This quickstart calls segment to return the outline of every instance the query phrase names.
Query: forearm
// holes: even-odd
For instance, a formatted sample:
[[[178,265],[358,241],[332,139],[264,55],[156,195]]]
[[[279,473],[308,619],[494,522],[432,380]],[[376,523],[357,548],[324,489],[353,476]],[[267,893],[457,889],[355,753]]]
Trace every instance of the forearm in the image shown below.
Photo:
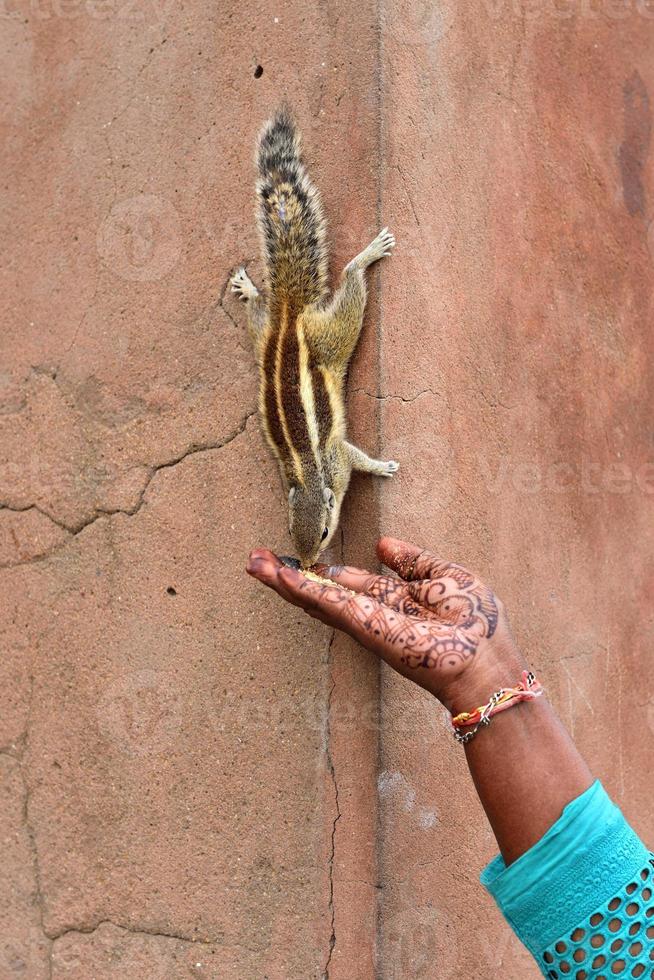
[[[651,855],[588,769],[544,692],[544,696],[518,703],[504,712],[498,712],[465,745],[466,759],[480,799],[502,852],[483,871],[481,879],[518,937],[534,956],[545,977],[629,975],[642,976],[654,957],[654,929],[646,925],[654,914]],[[458,683],[444,690],[445,703],[455,715],[487,703],[494,692],[516,686],[527,666],[505,621]],[[546,689],[547,677],[539,678]]]
[[[493,718],[489,727],[481,731],[465,748],[466,758],[478,794],[492,828],[505,863],[509,864],[535,844],[560,816],[565,806],[588,788],[593,782],[590,772],[548,701],[544,697],[532,702],[525,702]]]
[[[591,773],[549,702],[546,695],[533,701],[519,703],[510,709],[494,716],[487,727],[482,727],[465,747],[465,755],[478,794],[506,863],[512,862],[536,843],[560,816],[565,806],[584,792],[593,783]],[[468,710],[488,701],[492,693],[501,687],[514,686],[525,668],[524,660],[511,640],[506,640],[498,654],[488,650],[491,655],[483,670],[467,677],[468,687],[463,685],[452,704],[453,711]],[[540,678],[546,688],[546,679]]]
[[[614,966],[613,974],[643,976],[654,959],[654,915],[653,858],[587,768],[547,699],[547,676],[540,677],[546,696],[520,702],[493,716],[465,745],[465,754],[478,793],[502,852],[483,870],[482,881],[546,977],[608,975],[603,966]],[[378,556],[396,575],[379,575],[349,567],[319,567],[320,576],[333,582],[313,581],[282,565],[271,552],[253,552],[247,569],[285,598],[332,627],[343,629],[397,670],[431,692],[455,715],[486,705],[495,691],[516,687],[528,667],[512,638],[503,605],[490,589],[466,569],[408,543],[389,538],[379,541]]]
[[[466,759],[479,796],[502,852],[485,869],[481,878],[516,934],[533,954],[544,976],[609,976],[608,972],[641,976],[654,957],[654,929],[646,926],[653,913],[651,884],[652,864],[647,849],[606,795],[599,782],[593,781],[589,770],[545,695],[516,705],[492,717],[465,746]],[[493,691],[515,685],[526,666],[512,641],[499,658],[491,657],[482,670],[469,674],[468,709],[487,702]],[[462,709],[463,688],[450,707],[456,712]],[[588,969],[575,971],[577,963]]]

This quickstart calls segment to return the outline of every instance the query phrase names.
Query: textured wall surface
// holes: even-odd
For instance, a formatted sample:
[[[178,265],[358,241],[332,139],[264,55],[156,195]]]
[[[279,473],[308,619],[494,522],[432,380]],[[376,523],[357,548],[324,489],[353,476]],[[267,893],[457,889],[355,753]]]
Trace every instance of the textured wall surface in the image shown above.
[[[259,125],[284,95],[294,104],[330,222],[334,273],[385,223],[399,238],[396,255],[373,272],[367,325],[350,377],[350,428],[357,442],[403,463],[394,482],[353,481],[338,549],[349,561],[371,563],[379,528],[432,546],[477,568],[505,599],[521,642],[590,763],[647,841],[654,842],[647,774],[653,762],[654,416],[651,276],[654,251],[650,92],[654,89],[654,8],[644,0],[469,0],[299,3],[147,0],[5,0],[0,15],[3,156],[0,405],[0,618],[0,978],[277,980],[529,977],[537,972],[476,881],[494,846],[441,708],[349,643],[275,600],[242,573],[247,551],[258,543],[288,551],[283,493],[254,416],[257,383],[241,310],[225,289],[233,265],[245,260],[255,280],[261,272],[252,214],[252,147]]]

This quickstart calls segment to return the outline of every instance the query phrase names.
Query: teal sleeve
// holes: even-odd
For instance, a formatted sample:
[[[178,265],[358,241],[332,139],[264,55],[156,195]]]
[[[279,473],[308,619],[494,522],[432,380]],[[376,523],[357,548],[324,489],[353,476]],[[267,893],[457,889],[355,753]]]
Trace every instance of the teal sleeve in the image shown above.
[[[599,782],[595,782],[586,792],[566,806],[560,818],[532,848],[507,867],[499,855],[482,871],[481,880],[520,939],[535,957],[543,974],[551,978],[637,977],[649,977],[654,965],[654,900],[652,896],[653,859],[651,854],[607,795]]]

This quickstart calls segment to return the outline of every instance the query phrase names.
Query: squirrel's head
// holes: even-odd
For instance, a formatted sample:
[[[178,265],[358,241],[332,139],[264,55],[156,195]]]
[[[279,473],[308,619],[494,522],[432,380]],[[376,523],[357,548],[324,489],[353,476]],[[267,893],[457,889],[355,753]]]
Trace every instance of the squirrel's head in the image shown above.
[[[292,485],[289,491],[289,528],[299,560],[305,568],[316,562],[319,555],[328,545],[338,524],[341,501],[337,499],[331,488],[322,486],[312,486]]]

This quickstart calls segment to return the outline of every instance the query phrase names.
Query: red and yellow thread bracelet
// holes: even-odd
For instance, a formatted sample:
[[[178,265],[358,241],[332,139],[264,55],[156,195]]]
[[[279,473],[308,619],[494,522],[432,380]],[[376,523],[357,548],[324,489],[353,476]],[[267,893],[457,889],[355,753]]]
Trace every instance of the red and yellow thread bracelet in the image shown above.
[[[534,700],[543,694],[543,687],[531,671],[524,670],[522,674],[522,679],[515,688],[503,688],[492,694],[488,702],[471,712],[461,712],[452,718],[453,737],[460,743],[464,744],[470,741],[481,727],[489,725],[491,717],[521,702]]]

